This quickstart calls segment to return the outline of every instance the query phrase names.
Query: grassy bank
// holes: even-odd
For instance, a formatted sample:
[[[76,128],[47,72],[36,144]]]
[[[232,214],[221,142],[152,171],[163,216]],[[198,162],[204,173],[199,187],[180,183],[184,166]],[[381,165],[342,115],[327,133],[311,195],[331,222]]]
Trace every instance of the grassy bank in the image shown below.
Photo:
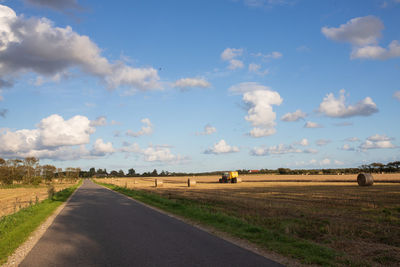
[[[99,183],[104,186],[147,204],[154,206],[163,210],[203,224],[228,233],[233,236],[247,240],[260,246],[276,252],[283,255],[295,258],[306,264],[313,264],[329,266],[338,265],[347,265],[351,263],[344,260],[340,254],[331,249],[304,239],[297,238],[289,235],[273,227],[267,227],[251,223],[237,216],[215,209],[214,205],[207,203],[191,199],[179,198],[170,198],[146,191],[140,190],[134,190],[109,184]]]
[[[81,185],[82,181],[79,182],[79,183],[56,193],[52,199],[47,199],[35,205],[23,209],[13,214],[1,218],[0,223],[0,264],[3,264],[12,253],[28,238],[30,234],[64,202],[68,199],[71,194]]]

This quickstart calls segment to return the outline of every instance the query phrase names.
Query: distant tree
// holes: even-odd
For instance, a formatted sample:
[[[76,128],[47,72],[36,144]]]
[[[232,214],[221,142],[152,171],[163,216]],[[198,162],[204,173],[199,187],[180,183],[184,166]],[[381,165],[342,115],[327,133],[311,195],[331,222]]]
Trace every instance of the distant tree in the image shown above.
[[[155,168],[151,174],[153,176],[158,176],[158,173],[156,169]]]
[[[127,176],[132,177],[136,175],[134,174],[136,174],[134,169],[132,168],[128,170],[128,172]]]
[[[118,177],[118,172],[114,170],[113,169],[110,173],[110,176],[113,177]]]
[[[93,167],[89,169],[88,175],[89,177],[93,177],[96,173],[96,171],[94,167]]]
[[[124,171],[123,170],[119,170],[118,173],[119,178],[120,177],[124,177],[125,175]]]
[[[51,182],[55,175],[57,168],[55,166],[51,165],[46,165],[42,166],[42,175],[45,180],[47,183]]]

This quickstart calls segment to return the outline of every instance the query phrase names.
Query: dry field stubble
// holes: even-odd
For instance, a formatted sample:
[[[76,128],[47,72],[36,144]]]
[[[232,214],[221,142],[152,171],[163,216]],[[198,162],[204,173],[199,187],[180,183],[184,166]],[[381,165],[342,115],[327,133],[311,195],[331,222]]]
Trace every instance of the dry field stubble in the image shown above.
[[[187,177],[163,177],[163,186],[155,189],[154,182],[155,178],[130,178],[96,179],[101,182],[111,183],[124,187],[139,189],[154,192],[170,198],[181,198],[192,199],[212,205],[215,209],[240,217],[252,223],[272,229],[276,229],[290,235],[305,239],[310,240],[344,253],[357,262],[364,262],[374,265],[400,265],[400,174],[379,174],[374,176],[375,184],[370,187],[359,187],[356,181],[356,175],[242,175],[243,183],[237,184],[221,184],[217,183],[219,176],[209,176],[189,177],[197,180],[197,185],[191,188],[187,187]]]
[[[25,187],[9,188],[0,188],[0,217],[11,214],[17,211],[22,208],[29,206],[31,204],[35,204],[36,201],[40,202],[48,197],[47,189],[47,185],[42,184],[36,187],[30,186]],[[75,184],[75,182],[64,182],[60,183],[58,182],[53,183],[56,192],[60,191]]]

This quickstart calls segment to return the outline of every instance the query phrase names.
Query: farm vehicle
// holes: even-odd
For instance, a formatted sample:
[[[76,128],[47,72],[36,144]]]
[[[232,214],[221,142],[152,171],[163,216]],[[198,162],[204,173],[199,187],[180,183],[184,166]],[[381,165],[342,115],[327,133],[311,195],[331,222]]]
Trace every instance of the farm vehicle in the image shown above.
[[[232,171],[228,172],[224,172],[219,180],[220,183],[237,183],[238,181],[238,172],[236,171]]]

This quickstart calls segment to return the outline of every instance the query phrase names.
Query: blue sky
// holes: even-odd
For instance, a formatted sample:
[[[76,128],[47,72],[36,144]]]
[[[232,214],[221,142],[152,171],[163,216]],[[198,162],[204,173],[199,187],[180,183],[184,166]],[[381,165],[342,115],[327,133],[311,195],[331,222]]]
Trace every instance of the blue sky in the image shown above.
[[[36,156],[43,162],[65,167],[124,169],[133,168],[139,172],[157,170],[197,172],[214,170],[276,168],[328,168],[355,167],[367,163],[400,160],[399,147],[400,129],[398,115],[400,111],[400,0],[350,1],[221,0],[217,1],[118,1],[118,5],[105,1],[63,0],[54,1],[40,0],[6,1],[0,7],[0,158]]]

